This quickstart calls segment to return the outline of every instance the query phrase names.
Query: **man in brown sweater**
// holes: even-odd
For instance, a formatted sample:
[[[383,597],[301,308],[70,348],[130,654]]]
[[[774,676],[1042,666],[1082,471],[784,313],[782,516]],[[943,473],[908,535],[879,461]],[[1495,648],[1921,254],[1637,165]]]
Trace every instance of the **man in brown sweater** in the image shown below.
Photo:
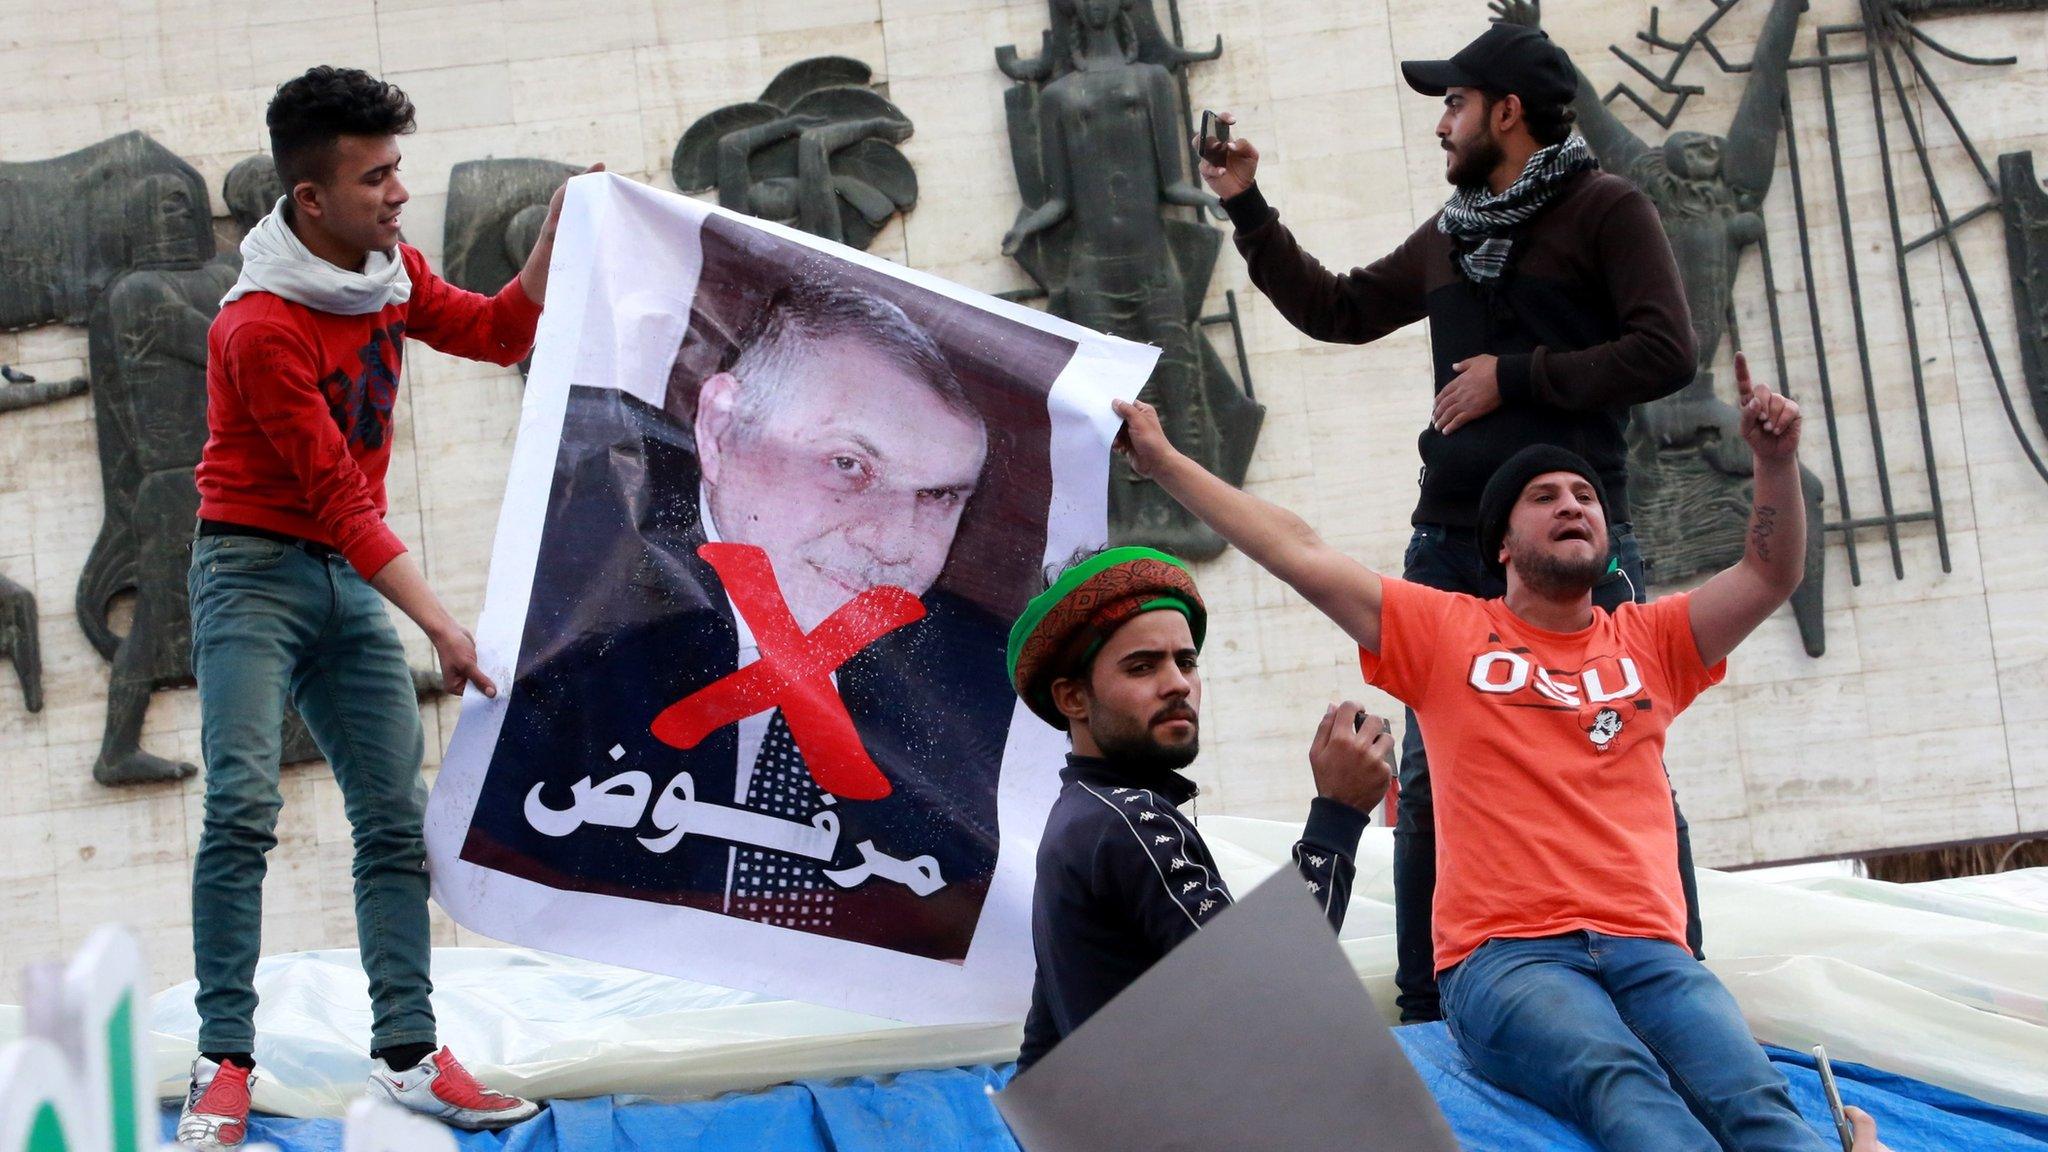
[[[1626,180],[1602,172],[1572,124],[1576,74],[1567,55],[1538,30],[1497,23],[1449,60],[1405,62],[1402,75],[1415,91],[1445,100],[1436,134],[1445,152],[1451,200],[1388,255],[1366,267],[1335,274],[1303,250],[1254,183],[1259,153],[1248,140],[1202,141],[1202,177],[1230,214],[1252,281],[1294,326],[1318,340],[1365,344],[1423,318],[1430,324],[1437,401],[1418,442],[1423,465],[1404,580],[1487,598],[1504,594],[1503,578],[1486,564],[1476,537],[1480,495],[1496,468],[1526,446],[1545,444],[1567,448],[1592,463],[1608,495],[1613,552],[1595,601],[1608,609],[1645,595],[1641,556],[1628,522],[1625,431],[1631,406],[1676,393],[1694,374],[1694,340],[1682,285],[1654,205]],[[1433,816],[1422,732],[1410,712],[1401,760],[1395,872],[1400,1000],[1404,1021],[1440,1018],[1431,954],[1432,902],[1436,879]],[[1689,941],[1697,953],[1700,937],[1688,832],[1680,815],[1678,866],[1686,893]]]

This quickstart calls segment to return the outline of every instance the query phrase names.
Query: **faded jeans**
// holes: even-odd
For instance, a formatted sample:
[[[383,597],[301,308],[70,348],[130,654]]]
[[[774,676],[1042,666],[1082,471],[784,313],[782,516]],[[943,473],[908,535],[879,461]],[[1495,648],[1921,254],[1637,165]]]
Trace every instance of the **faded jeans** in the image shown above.
[[[1399,764],[1398,818],[1394,830],[1394,876],[1397,940],[1397,1002],[1403,1023],[1440,1019],[1433,946],[1433,899],[1436,886],[1436,846],[1427,758],[1421,729],[1412,710],[1406,713],[1407,722]],[[1486,598],[1504,596],[1506,587],[1483,568],[1474,531],[1435,525],[1417,525],[1407,552],[1402,579],[1424,586]],[[1611,610],[1628,601],[1644,601],[1647,589],[1641,552],[1631,527],[1625,523],[1611,526],[1613,571],[1594,591],[1594,604]],[[1696,955],[1702,955],[1702,935],[1688,825],[1674,798],[1678,854],[1676,863],[1687,906],[1687,937]]]
[[[1705,966],[1674,942],[1580,932],[1535,939],[1492,939],[1441,976],[1441,989],[1450,1032],[1462,1052],[1484,1078],[1575,1123],[1605,1152],[1839,1152],[1838,1141],[1805,1122],[1792,1102],[1786,1082],[1753,1038],[1733,998]]]
[[[426,789],[420,772],[425,743],[411,671],[381,597],[340,556],[317,557],[298,547],[256,536],[199,536],[188,575],[195,669],[201,710],[205,813],[193,878],[193,929],[201,1052],[254,1050],[255,970],[260,951],[262,885],[280,808],[279,769],[287,692],[333,771],[353,833],[356,920],[373,1009],[372,1049],[435,1041],[435,1024],[430,1004],[428,882],[423,835]]]

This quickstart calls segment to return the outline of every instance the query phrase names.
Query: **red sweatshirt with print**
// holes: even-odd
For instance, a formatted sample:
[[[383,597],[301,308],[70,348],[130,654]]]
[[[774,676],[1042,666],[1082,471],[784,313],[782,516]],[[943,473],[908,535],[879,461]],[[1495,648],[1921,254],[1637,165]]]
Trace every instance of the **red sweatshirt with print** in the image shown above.
[[[416,248],[401,243],[399,249],[411,281],[410,299],[373,313],[352,316],[324,313],[266,292],[251,293],[224,306],[210,327],[208,353],[208,441],[195,475],[202,517],[292,535],[332,546],[367,580],[407,548],[383,522],[388,503],[384,483],[390,456],[393,408],[402,367],[403,340],[410,337],[451,355],[512,366],[531,348],[541,307],[528,298],[516,277],[493,297],[465,291],[439,279]]]

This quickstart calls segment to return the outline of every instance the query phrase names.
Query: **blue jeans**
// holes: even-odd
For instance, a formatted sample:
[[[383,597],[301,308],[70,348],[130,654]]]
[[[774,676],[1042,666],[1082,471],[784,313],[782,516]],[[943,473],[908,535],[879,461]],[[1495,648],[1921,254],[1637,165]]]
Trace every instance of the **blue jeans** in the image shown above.
[[[193,927],[201,1051],[253,1051],[265,855],[276,843],[282,726],[287,692],[333,770],[353,832],[356,924],[373,1006],[372,1049],[435,1040],[435,1024],[430,1004],[428,884],[423,834],[426,789],[420,772],[425,742],[409,665],[380,597],[341,557],[318,558],[297,547],[252,535],[198,537],[188,575],[194,663],[200,699],[205,786],[205,818],[194,866]]]
[[[1676,944],[1580,931],[1541,939],[1492,939],[1441,977],[1449,1029],[1463,1054],[1486,1079],[1576,1124],[1607,1152],[1782,1152],[1839,1152],[1838,1143],[1801,1119],[1782,1076],[1753,1039],[1731,995],[1704,966]]]
[[[1410,709],[1399,764],[1398,819],[1395,828],[1394,886],[1396,907],[1398,1004],[1403,1023],[1437,1020],[1441,1017],[1433,953],[1433,898],[1436,886],[1436,850],[1427,756],[1420,726]],[[1407,552],[1402,579],[1428,587],[1491,599],[1505,595],[1505,584],[1485,570],[1474,531],[1435,525],[1417,525]],[[1629,524],[1610,526],[1614,570],[1594,591],[1594,604],[1611,610],[1626,602],[1647,599],[1642,553]],[[1702,936],[1688,825],[1673,796],[1678,848],[1677,864],[1688,911],[1687,937],[1696,956],[1701,955]]]

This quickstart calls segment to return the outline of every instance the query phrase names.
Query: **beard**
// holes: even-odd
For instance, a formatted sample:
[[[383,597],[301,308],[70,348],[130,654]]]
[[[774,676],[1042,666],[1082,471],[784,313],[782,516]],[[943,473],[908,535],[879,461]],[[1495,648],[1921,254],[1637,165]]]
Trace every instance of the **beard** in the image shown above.
[[[1462,190],[1477,192],[1488,191],[1488,180],[1492,171],[1504,160],[1504,149],[1490,131],[1483,131],[1478,137],[1453,151],[1453,159],[1445,175],[1449,183]]]
[[[1097,711],[1091,716],[1090,732],[1105,758],[1128,764],[1145,772],[1176,771],[1195,761],[1199,752],[1199,722],[1196,713],[1184,701],[1165,707],[1142,723],[1122,717],[1108,717]],[[1166,744],[1153,735],[1153,728],[1162,721],[1184,718],[1197,729],[1184,744]]]
[[[1587,593],[1606,575],[1609,559],[1604,555],[1580,559],[1534,550],[1526,552],[1510,546],[1509,560],[1525,586],[1545,598],[1560,599]]]

